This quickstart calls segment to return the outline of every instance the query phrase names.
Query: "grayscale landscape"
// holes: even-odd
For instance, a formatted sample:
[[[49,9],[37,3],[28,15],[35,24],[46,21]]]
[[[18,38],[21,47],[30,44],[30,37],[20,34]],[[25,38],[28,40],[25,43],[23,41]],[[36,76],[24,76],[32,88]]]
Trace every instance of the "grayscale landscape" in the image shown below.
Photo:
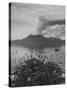
[[[9,40],[10,44],[9,48],[10,50],[10,56],[11,58],[9,60],[11,68],[10,67],[11,73],[10,77],[11,79],[11,86],[13,87],[30,86],[47,85],[60,84],[64,84],[65,82],[65,6],[57,5],[50,5],[38,4],[34,4],[16,3],[11,3],[11,39]],[[41,66],[41,64],[44,65],[45,66]],[[38,77],[37,79],[37,75],[39,75]],[[35,67],[33,65],[34,63]],[[34,71],[32,70],[33,68],[34,70]],[[55,71],[50,71],[53,70]],[[39,62],[40,64],[38,64]],[[42,67],[42,71],[41,69]],[[55,79],[56,77],[56,81]],[[34,69],[35,68],[37,69]],[[36,71],[37,70],[39,71]],[[51,72],[53,73],[50,73]],[[42,73],[44,74],[41,74]],[[42,75],[44,76],[41,76]],[[45,78],[47,79],[44,79]]]

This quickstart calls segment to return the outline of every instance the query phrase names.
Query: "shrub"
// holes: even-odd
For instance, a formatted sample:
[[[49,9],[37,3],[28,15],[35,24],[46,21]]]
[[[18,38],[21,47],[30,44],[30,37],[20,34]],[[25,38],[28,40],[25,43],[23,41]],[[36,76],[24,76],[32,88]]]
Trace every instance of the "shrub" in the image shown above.
[[[12,82],[12,86],[20,86],[18,87],[23,86],[27,86],[42,85],[47,85],[56,84],[60,84],[64,83],[65,79],[61,77],[62,73],[62,69],[56,64],[52,62],[48,62],[44,64],[45,63],[39,60],[33,59],[29,59],[31,60],[26,61],[24,65],[22,63],[21,65],[16,67],[17,72],[16,73],[17,79]]]

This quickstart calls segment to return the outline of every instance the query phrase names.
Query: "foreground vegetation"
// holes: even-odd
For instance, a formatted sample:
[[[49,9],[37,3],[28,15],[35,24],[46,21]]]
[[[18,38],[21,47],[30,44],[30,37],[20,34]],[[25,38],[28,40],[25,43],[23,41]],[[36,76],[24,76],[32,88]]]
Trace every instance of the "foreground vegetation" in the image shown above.
[[[61,84],[65,83],[65,78],[64,73],[60,67],[56,64],[53,62],[47,62],[45,63],[42,61],[34,59],[29,59],[31,60],[27,60],[24,64],[22,62],[20,65],[16,66],[15,70],[16,68],[16,72],[14,72],[13,76],[14,74],[14,78],[11,82],[11,86],[15,87],[28,86],[43,85],[48,85]]]

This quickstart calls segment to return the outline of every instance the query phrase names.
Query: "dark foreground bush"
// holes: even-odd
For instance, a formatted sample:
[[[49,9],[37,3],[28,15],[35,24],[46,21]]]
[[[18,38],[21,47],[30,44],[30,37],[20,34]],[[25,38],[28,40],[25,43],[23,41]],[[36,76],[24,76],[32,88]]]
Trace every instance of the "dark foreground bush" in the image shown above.
[[[57,84],[61,84],[65,82],[65,80],[62,76],[61,78],[63,71],[62,73],[62,69],[56,64],[52,62],[47,62],[45,65],[44,62],[34,59],[32,59],[27,61],[26,61],[24,65],[20,64],[22,65],[16,67],[17,72],[15,74],[17,78],[16,79],[12,81],[12,86],[14,86],[18,87],[19,85],[19,87],[23,86],[27,86],[42,85],[50,85]]]

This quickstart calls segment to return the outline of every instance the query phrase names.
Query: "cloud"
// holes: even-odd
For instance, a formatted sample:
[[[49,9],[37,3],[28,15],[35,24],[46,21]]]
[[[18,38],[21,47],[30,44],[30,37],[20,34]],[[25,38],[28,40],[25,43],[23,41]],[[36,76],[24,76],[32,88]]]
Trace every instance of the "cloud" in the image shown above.
[[[45,18],[47,17],[41,16],[39,17],[38,30],[40,31],[45,30],[47,26],[46,26],[48,22],[49,21]]]
[[[65,24],[65,20],[55,20],[53,21],[48,21],[47,25],[50,25],[48,26],[53,25],[59,25],[57,24],[61,25]]]
[[[46,30],[42,32],[43,36],[46,37],[53,37],[58,38],[64,40],[65,40],[65,25],[54,25],[52,26],[48,26]]]
[[[19,3],[12,3],[11,8],[11,34],[12,32],[11,39],[14,40],[19,39],[23,39],[25,37],[30,34],[41,34],[42,31],[47,29],[47,26],[50,25],[59,24],[57,23],[61,24],[65,23],[64,18],[65,20],[65,8],[66,7],[62,6],[54,5],[56,6],[52,5],[47,5],[35,4],[37,5],[33,4]]]
[[[63,25],[65,25],[65,20],[64,19],[54,20],[50,20],[44,16],[40,16],[39,19],[38,28],[37,29],[39,33],[43,32],[44,30],[44,33],[49,26],[50,26],[50,28],[49,32],[52,32],[52,30],[55,31],[53,30],[57,31],[55,30],[60,28],[61,30],[62,28],[60,27]],[[61,26],[60,26],[60,25],[61,25]]]

